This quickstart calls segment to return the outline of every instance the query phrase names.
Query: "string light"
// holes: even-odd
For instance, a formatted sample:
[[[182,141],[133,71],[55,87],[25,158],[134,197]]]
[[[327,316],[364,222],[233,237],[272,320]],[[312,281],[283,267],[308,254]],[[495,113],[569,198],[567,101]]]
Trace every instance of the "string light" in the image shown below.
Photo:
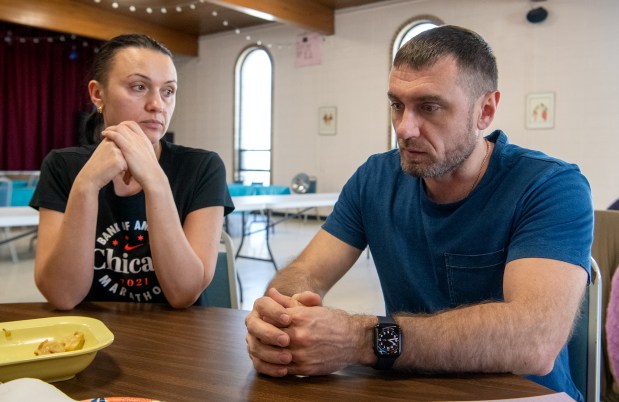
[[[1,41],[10,46],[17,45],[24,45],[31,44],[38,45],[44,42],[51,44],[55,42],[63,43],[67,43],[71,45],[68,56],[70,60],[77,60],[79,57],[79,53],[78,49],[81,44],[81,48],[91,48],[94,53],[98,53],[98,41],[96,46],[91,46],[91,42],[86,38],[80,38],[73,34],[60,34],[52,36],[47,33],[36,36],[24,36],[14,35],[11,30],[8,30],[2,34],[0,31],[0,41]]]
[[[194,0],[192,1],[184,1],[174,5],[160,6],[153,6],[155,5],[148,6],[137,4],[131,4],[127,6],[121,5],[120,1],[114,1],[110,2],[112,8],[117,9],[121,9],[126,6],[132,12],[136,12],[142,10],[149,14],[153,13],[154,9],[158,9],[162,14],[166,14],[170,8],[180,12],[187,8],[195,10],[197,5],[206,3],[206,0]],[[99,5],[105,3],[101,0],[92,0]],[[213,10],[213,16],[217,16],[218,12]]]
[[[106,3],[116,10],[121,10],[126,7],[131,13],[145,12],[146,14],[151,15],[157,10],[162,14],[168,14],[168,10],[174,10],[178,13],[188,10],[196,11],[198,7],[207,3],[207,0],[182,0],[175,4],[163,6],[157,6],[155,1],[151,2],[156,4],[151,6],[136,4],[125,5],[130,2],[124,2],[105,0],[93,0],[95,3],[104,5]],[[221,21],[222,26],[234,29],[234,33],[238,35],[241,33],[241,29],[232,25],[229,20],[225,19]],[[275,44],[277,49],[289,48],[294,46],[294,44],[287,43],[289,44]],[[211,12],[212,17],[216,18],[219,17],[219,13],[216,9]],[[263,41],[257,40],[254,42],[259,46],[263,46]],[[274,47],[274,45],[270,43],[264,45],[270,49]],[[249,41],[252,39],[250,35],[246,35],[244,40]],[[5,41],[11,42],[11,38],[5,38]]]

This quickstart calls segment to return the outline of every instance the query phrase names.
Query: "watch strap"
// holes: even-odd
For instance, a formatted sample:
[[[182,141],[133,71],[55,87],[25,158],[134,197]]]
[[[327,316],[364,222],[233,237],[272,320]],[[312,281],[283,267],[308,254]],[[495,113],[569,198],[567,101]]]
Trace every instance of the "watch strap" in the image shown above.
[[[398,357],[378,357],[377,361],[373,368],[379,370],[390,370],[393,366],[397,358]]]
[[[398,356],[391,356],[393,357],[385,356],[381,356],[377,353],[376,348],[377,347],[376,342],[376,338],[374,341],[375,354],[377,355],[377,359],[376,364],[372,367],[378,370],[388,370],[392,368]],[[393,318],[389,316],[377,316],[378,320],[378,324],[377,327],[381,325],[393,325],[399,327]],[[401,332],[400,334],[400,343],[401,341]]]
[[[390,316],[377,316],[380,325],[381,324],[388,324],[397,325],[397,324],[394,319]]]

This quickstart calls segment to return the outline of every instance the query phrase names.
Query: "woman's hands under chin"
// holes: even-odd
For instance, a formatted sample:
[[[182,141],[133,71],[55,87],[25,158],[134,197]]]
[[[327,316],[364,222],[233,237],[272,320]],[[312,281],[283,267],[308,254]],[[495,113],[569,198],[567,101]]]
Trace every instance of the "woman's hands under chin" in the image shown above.
[[[126,169],[118,173],[122,173],[122,181],[126,186],[130,186],[133,180],[143,187],[147,186],[151,183],[156,183],[160,179],[161,169],[159,165],[156,149],[159,150],[159,142],[152,144],[137,122],[131,121],[126,121],[117,125],[107,127],[102,133],[104,138],[114,143],[121,152],[126,162]]]
[[[76,179],[76,184],[80,184],[88,187],[92,186],[97,191],[106,185],[122,172],[128,171],[127,163],[119,147],[113,142],[105,138],[99,144],[79,174]]]

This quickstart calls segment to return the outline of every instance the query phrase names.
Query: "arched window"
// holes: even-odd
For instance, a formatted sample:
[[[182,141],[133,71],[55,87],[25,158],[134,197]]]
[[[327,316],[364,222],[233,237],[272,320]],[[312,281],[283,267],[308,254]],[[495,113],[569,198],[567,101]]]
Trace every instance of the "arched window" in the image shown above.
[[[420,33],[429,29],[431,29],[444,24],[440,19],[432,16],[417,16],[404,23],[397,31],[392,43],[391,62],[393,61],[398,50],[409,40]],[[392,149],[397,147],[397,140],[392,126],[390,124],[390,142],[389,140],[390,148]]]
[[[265,48],[252,46],[244,50],[238,58],[236,67],[235,104],[235,147],[234,180],[245,184],[260,183],[267,185],[271,185],[272,135],[272,59]]]

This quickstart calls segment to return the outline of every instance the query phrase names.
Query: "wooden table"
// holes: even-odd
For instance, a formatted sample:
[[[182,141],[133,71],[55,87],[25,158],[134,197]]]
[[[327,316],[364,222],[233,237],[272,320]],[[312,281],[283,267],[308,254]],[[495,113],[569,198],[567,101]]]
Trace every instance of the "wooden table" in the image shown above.
[[[71,312],[57,312],[45,303],[0,304],[0,322],[64,315],[81,315],[100,319],[115,334],[115,340],[111,345],[99,352],[91,365],[72,379],[53,384],[74,399],[84,399],[102,396],[143,396],[171,402],[195,401],[364,401],[393,400],[426,401],[498,399],[545,395],[553,392],[530,381],[514,375],[475,375],[428,377],[376,371],[370,368],[360,367],[350,368],[329,376],[272,378],[256,374],[246,352],[244,317],[249,312],[240,310],[194,307],[184,310],[173,310],[167,306],[125,303],[83,303]]]

